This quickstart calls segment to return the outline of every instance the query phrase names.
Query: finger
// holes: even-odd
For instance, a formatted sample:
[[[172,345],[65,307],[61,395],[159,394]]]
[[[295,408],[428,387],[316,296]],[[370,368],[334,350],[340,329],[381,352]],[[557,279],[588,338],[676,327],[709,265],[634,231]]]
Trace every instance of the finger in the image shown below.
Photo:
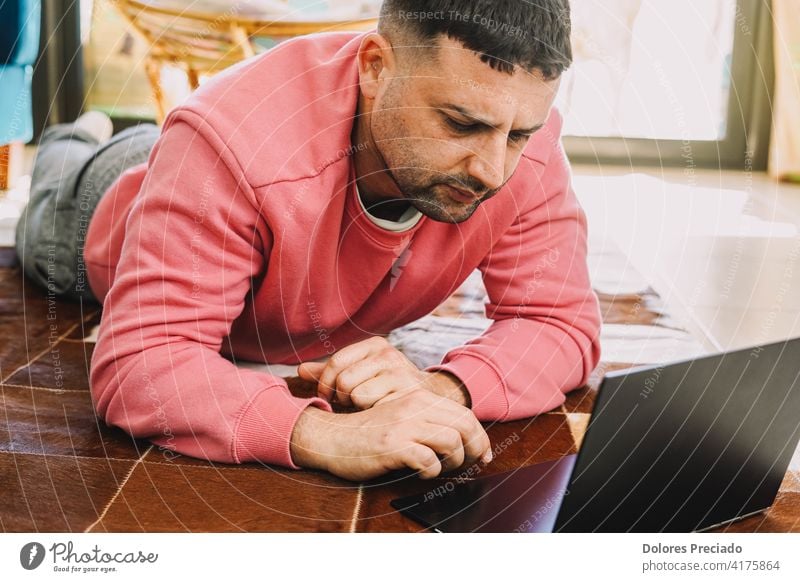
[[[454,429],[439,425],[435,425],[428,423],[428,434],[423,438],[418,441],[432,449],[439,456],[442,469],[442,473],[454,470],[461,466],[465,460],[465,452],[463,446],[461,434]]]
[[[471,410],[465,408],[450,400],[442,398],[438,400],[428,409],[430,413],[427,417],[428,422],[448,426],[458,431],[461,435],[465,453],[465,461],[471,463],[479,460],[491,449],[491,443],[486,432]]]
[[[320,376],[326,365],[326,362],[303,362],[298,367],[298,376],[305,380],[318,382]]]
[[[491,450],[491,442],[486,432],[478,420],[472,414],[472,418],[465,424],[469,427],[461,431],[462,437],[464,444],[466,460],[471,463],[484,459],[490,462],[491,458],[486,456]]]
[[[322,398],[330,402],[333,394],[330,390],[321,390],[319,386],[319,379],[326,365],[326,362],[306,362],[298,366],[298,373],[299,377],[307,381],[314,382],[317,386],[317,395]]]
[[[370,356],[365,359],[357,362],[340,372],[335,381],[335,390],[337,400],[344,405],[352,405],[362,408],[368,408],[372,405],[361,407],[352,401],[352,394],[354,390],[368,383],[372,383],[373,389],[380,390],[380,386],[388,386],[391,382],[387,376],[391,376],[391,372],[386,373],[394,366],[379,356]]]
[[[409,468],[418,472],[420,478],[425,479],[429,479],[434,478],[441,473],[441,464],[437,456],[433,450],[425,445],[417,444],[413,444],[404,451],[402,457],[403,463]]]
[[[321,375],[319,381],[319,391],[332,394],[336,391],[336,380],[339,374],[352,365],[359,361],[367,358],[371,355],[378,353],[388,345],[386,339],[380,336],[376,336],[346,347],[332,355]]]
[[[349,394],[350,399],[354,407],[364,410],[372,407],[377,403],[384,400],[394,394],[406,392],[414,388],[401,387],[400,382],[396,375],[389,373],[383,373],[368,380],[356,386]]]
[[[388,359],[380,356],[382,355],[372,355],[354,363],[339,373],[336,379],[336,391],[343,390],[349,393],[358,386],[396,368],[396,364]]]
[[[369,408],[379,399],[392,392],[405,391],[424,387],[423,382],[424,376],[415,365],[408,360],[404,355],[393,347],[388,346],[379,352],[355,363],[347,368],[338,375],[335,388],[340,402],[353,405],[360,408]],[[351,401],[354,389],[369,384],[369,391],[363,391],[364,401],[361,405]]]

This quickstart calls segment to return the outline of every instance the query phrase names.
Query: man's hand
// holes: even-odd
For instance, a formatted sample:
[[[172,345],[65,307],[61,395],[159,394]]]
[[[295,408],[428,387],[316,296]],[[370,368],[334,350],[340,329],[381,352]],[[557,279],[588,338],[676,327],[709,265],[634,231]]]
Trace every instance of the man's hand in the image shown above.
[[[373,478],[395,469],[408,468],[418,471],[421,478],[433,478],[440,474],[477,461],[490,462],[492,457],[490,441],[485,431],[471,410],[423,389],[398,394],[370,409],[349,414],[335,414],[310,406],[300,415],[291,437],[290,450],[293,461],[299,466],[326,470],[345,479],[364,480]]]
[[[349,346],[336,353],[325,363],[305,362],[298,367],[298,375],[305,380],[318,382],[318,395],[329,401],[335,401],[344,406],[353,406],[364,411],[379,402],[412,390],[425,389],[467,407],[471,405],[468,391],[454,375],[442,372],[431,373],[420,370],[384,338],[377,336]]]

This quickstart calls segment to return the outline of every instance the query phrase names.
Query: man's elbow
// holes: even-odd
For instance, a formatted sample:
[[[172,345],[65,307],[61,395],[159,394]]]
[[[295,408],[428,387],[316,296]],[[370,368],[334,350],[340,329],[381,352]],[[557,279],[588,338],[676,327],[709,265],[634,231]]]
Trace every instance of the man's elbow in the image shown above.
[[[105,352],[96,350],[91,362],[89,382],[92,401],[96,416],[110,426],[118,427],[134,437],[144,436],[141,423],[136,421],[142,414],[137,410],[142,404],[142,399],[136,394],[132,394],[126,399],[125,392],[126,381],[130,381],[127,369],[136,365],[129,360],[123,364],[118,358],[111,358]]]
[[[580,377],[567,391],[576,389],[585,385],[592,373],[600,363],[602,353],[601,346],[601,338],[602,322],[599,307],[592,309],[587,309],[580,323],[573,327],[573,336],[579,348],[582,365],[582,372]]]

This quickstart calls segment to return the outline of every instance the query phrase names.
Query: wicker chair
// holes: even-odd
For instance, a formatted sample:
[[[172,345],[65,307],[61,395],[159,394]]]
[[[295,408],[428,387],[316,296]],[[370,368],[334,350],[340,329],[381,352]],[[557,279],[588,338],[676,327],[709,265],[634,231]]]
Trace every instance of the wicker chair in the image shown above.
[[[161,69],[164,64],[177,65],[186,72],[191,88],[196,90],[201,75],[211,75],[257,53],[253,39],[267,37],[278,40],[323,31],[348,30],[368,30],[376,26],[378,18],[363,18],[355,20],[320,21],[303,21],[282,19],[271,21],[245,15],[228,12],[216,14],[198,12],[175,7],[162,3],[140,0],[109,0],[127,22],[136,35],[142,38],[149,48],[145,64],[146,73],[152,88],[159,123],[164,119],[166,111],[164,92],[161,83]]]

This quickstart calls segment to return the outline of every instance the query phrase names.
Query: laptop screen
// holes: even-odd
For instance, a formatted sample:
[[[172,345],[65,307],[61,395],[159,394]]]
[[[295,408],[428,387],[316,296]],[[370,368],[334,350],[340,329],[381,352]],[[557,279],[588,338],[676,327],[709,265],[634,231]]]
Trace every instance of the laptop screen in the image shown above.
[[[701,530],[764,509],[772,503],[800,437],[800,339],[796,339],[643,370],[612,373],[604,379],[554,530],[569,532],[605,531],[682,532]]]

